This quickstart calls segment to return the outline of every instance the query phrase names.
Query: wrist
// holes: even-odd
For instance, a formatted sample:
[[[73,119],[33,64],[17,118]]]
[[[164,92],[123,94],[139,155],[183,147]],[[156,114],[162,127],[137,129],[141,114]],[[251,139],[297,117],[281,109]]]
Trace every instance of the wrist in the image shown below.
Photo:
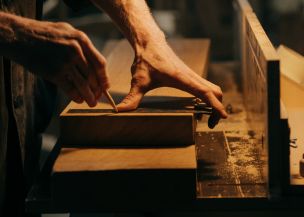
[[[136,56],[140,56],[144,51],[148,49],[152,46],[154,47],[159,45],[161,46],[165,46],[163,45],[167,44],[165,34],[160,30],[156,32],[153,32],[151,31],[147,34],[143,33],[135,35],[137,36],[133,39],[134,41],[130,43],[132,44],[134,49],[135,53]]]
[[[0,12],[0,39],[1,55],[5,56],[9,55],[8,53],[10,52],[12,44],[16,41],[16,37],[14,29],[14,22],[16,22],[16,16],[4,12]]]
[[[1,12],[0,13],[0,43],[1,51],[0,55],[6,56],[7,57],[13,59],[21,52],[23,52],[23,48],[20,47],[27,38],[24,36],[24,32],[29,32],[29,28],[33,28],[33,25],[31,24],[29,19],[14,15],[9,13]]]

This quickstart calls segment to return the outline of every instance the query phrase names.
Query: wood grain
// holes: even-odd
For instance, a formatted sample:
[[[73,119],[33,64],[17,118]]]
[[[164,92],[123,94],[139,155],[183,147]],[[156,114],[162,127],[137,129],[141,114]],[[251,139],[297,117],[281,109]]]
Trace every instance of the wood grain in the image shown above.
[[[264,168],[264,177],[270,179],[265,181],[271,186],[275,186],[280,189],[281,181],[276,177],[280,177],[283,169],[278,167],[281,162],[283,139],[285,135],[279,136],[278,133],[281,129],[280,110],[280,73],[279,69],[280,61],[276,51],[251,7],[246,0],[236,0],[235,5],[237,10],[239,34],[238,38],[241,44],[239,51],[241,55],[240,59],[241,61],[242,91],[250,128],[255,133],[255,137],[262,141],[262,147],[259,153],[260,157],[269,163]]]
[[[81,202],[85,197],[86,203],[99,203],[112,205],[115,204],[126,205],[143,203],[143,205],[152,204],[154,200],[170,203],[179,201],[193,201],[196,196],[196,168],[195,145],[186,147],[172,148],[63,148],[60,153],[54,165],[51,180],[51,185],[53,200],[70,201],[81,204]]]
[[[192,102],[193,96],[185,92],[172,88],[165,87],[158,88],[147,93],[139,107],[139,109],[148,111],[143,113],[134,111],[121,113],[115,113],[111,112],[111,107],[106,100],[102,99],[95,108],[88,107],[86,103],[78,104],[71,102],[61,114],[61,142],[67,146],[76,145],[104,146],[119,145],[178,145],[193,144],[195,127],[196,122],[193,114],[185,111],[193,108]],[[111,88],[109,92],[118,104],[129,91],[131,78],[130,67],[133,61],[134,55],[132,48],[127,41],[123,40],[118,42],[116,46],[112,42],[106,46],[105,52],[110,54],[107,57],[107,69],[110,76]],[[206,77],[209,52],[210,41],[205,39],[178,39],[174,40],[170,40],[169,43],[178,56],[191,68],[201,76]]]
[[[255,14],[249,12],[245,14],[245,53],[242,64],[245,66],[242,71],[243,79],[243,92],[244,100],[248,116],[249,124],[256,134],[256,138],[260,138],[263,144],[260,155],[264,160],[270,162],[264,169],[264,177],[270,177],[267,181],[271,186],[275,186],[279,188],[280,182],[276,177],[279,177],[282,169],[277,166],[281,163],[282,144],[282,139],[278,134],[280,131],[280,81],[279,58],[273,46]]]
[[[191,169],[196,168],[195,149],[194,144],[186,147],[172,148],[99,148],[101,149],[95,148],[63,148],[54,165],[53,172],[66,172],[89,171],[103,171],[120,170],[147,169],[151,170],[156,169]]]
[[[250,131],[244,130],[241,126],[238,130],[220,131],[198,132],[196,140],[197,142],[197,157],[198,161],[197,178],[198,198],[248,198],[252,197],[256,198],[261,197],[267,197],[267,185],[260,171],[264,163],[257,154],[260,144],[252,142],[252,137],[250,135]]]
[[[241,64],[240,65],[241,67],[240,72],[244,72],[246,69],[245,70],[245,65],[246,51],[245,49],[246,37],[245,27],[246,23],[246,14],[251,12],[252,14],[253,10],[251,6],[247,0],[234,0],[233,3],[234,8],[237,13],[235,13],[235,20],[234,20],[236,27],[238,31],[235,32],[235,39],[236,49],[235,53],[237,60],[239,60]],[[244,76],[240,76],[242,79],[240,83],[242,88],[243,84],[243,83],[247,83]]]

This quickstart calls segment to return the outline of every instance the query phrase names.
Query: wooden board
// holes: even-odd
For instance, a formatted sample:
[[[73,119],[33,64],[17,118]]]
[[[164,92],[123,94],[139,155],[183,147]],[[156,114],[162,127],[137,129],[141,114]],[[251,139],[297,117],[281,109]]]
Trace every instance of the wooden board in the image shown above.
[[[117,113],[113,113],[110,106],[107,101],[103,100],[94,108],[89,108],[86,103],[78,104],[71,102],[61,114],[61,140],[63,144],[68,145],[129,145],[178,145],[193,144],[195,127],[196,122],[193,114],[185,111],[193,108],[192,102],[193,96],[177,89],[164,87],[156,89],[147,93],[140,105],[138,110],[131,112]],[[127,41],[121,40],[113,49],[107,57],[108,70],[112,86],[110,92],[116,102],[120,102],[129,91],[131,78],[130,67],[133,61],[134,55],[132,48]],[[177,39],[175,40],[170,40],[169,43],[178,56],[191,68],[201,76],[206,77],[209,52],[210,45],[210,41],[205,39]],[[113,48],[113,42],[110,46],[106,46],[106,50]]]
[[[298,187],[294,190],[298,193],[303,192],[304,178],[300,176],[300,161],[302,158],[304,151],[304,136],[303,132],[304,112],[304,100],[300,100],[304,98],[304,57],[292,50],[282,45],[281,44],[277,50],[280,57],[280,67],[281,75],[280,79],[281,89],[281,99],[284,106],[286,110],[286,119],[288,119],[288,123],[290,130],[290,140],[296,140],[296,148],[294,147],[287,148],[287,153],[289,153],[289,171],[290,175],[286,174],[290,177],[288,180],[288,184]],[[299,189],[302,187],[301,191]]]
[[[268,165],[264,169],[264,176],[269,178],[268,182],[271,189],[280,188],[281,182],[277,177],[281,176],[282,169],[277,165],[280,165],[283,146],[282,139],[279,135],[280,129],[280,83],[279,58],[273,46],[254,13],[246,13],[245,34],[245,51],[244,65],[246,66],[244,72],[243,70],[244,82],[243,86],[244,90],[244,98],[250,124],[257,134],[257,138],[260,138],[263,144],[260,154],[264,161],[268,161]]]
[[[298,100],[304,98],[304,57],[292,50],[282,45],[281,44],[277,50],[281,63],[280,67],[281,75],[281,99],[288,110],[291,109],[296,109],[296,108],[300,110],[304,108],[304,100]]]
[[[240,85],[241,90],[244,82],[245,84],[244,76],[241,75],[241,72],[245,71],[245,68],[244,59],[246,55],[245,47],[246,39],[245,29],[246,21],[246,14],[248,13],[252,13],[253,10],[251,6],[247,0],[234,0],[233,3],[234,10],[237,12],[234,16],[234,25],[237,31],[234,31],[235,49],[235,54],[236,60],[240,61],[240,69],[238,73],[237,74],[237,78],[240,84]]]
[[[249,124],[251,129],[262,142],[262,147],[259,154],[263,160],[268,162],[264,168],[264,172],[263,176],[270,179],[265,181],[272,187],[279,188],[280,183],[279,179],[282,168],[277,168],[280,164],[280,160],[282,153],[282,139],[279,135],[280,129],[280,86],[279,63],[279,58],[273,46],[259,21],[247,1],[239,0],[235,3],[237,6],[238,26],[240,35],[239,38],[241,45],[239,51],[241,54],[241,64],[242,86],[244,100]]]
[[[281,66],[280,64],[281,74],[287,77],[299,85],[304,89],[304,56],[287,47],[283,45],[280,45],[277,50],[279,57],[280,55]]]
[[[63,148],[60,153],[54,165],[51,180],[52,197],[55,201],[59,200],[64,202],[67,207],[71,204],[81,204],[85,198],[87,204],[100,204],[103,206],[108,203],[111,208],[115,204],[120,204],[120,207],[126,205],[138,204],[139,207],[153,204],[157,199],[157,205],[161,200],[165,204],[169,203],[193,201],[196,197],[196,168],[195,145],[186,147],[172,148],[107,148]]]

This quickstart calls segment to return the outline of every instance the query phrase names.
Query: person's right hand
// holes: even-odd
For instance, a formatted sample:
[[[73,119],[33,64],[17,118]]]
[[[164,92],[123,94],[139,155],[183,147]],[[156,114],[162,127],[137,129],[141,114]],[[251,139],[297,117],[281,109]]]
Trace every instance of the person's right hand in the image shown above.
[[[173,87],[187,92],[198,98],[213,108],[213,109],[208,121],[208,127],[213,128],[217,125],[221,118],[227,118],[227,113],[222,103],[223,94],[220,87],[201,77],[185,64],[174,52],[167,43],[164,37],[155,37],[157,38],[145,43],[144,47],[137,45],[137,50],[135,53],[135,58],[131,70],[132,75],[131,88],[129,93],[120,104],[117,105],[118,111],[127,111],[136,109],[146,93],[156,88],[163,87]]]
[[[38,21],[19,17],[15,17],[16,21],[12,25],[15,36],[12,45],[11,59],[24,66],[32,72],[52,82],[58,86],[73,100],[78,103],[86,101],[89,106],[95,106],[102,93],[102,91],[109,88],[109,80],[105,69],[106,61],[104,57],[99,53],[85,33],[77,30],[67,23],[58,22],[58,23]]]

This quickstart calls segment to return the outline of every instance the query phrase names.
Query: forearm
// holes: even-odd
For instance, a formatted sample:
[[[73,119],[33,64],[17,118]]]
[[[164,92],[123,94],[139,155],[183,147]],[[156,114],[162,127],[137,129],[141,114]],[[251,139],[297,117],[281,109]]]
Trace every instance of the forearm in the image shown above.
[[[16,16],[4,12],[0,12],[0,55],[3,56],[10,56],[12,51],[11,52],[11,47],[15,40],[15,33],[13,28],[14,24],[15,21],[16,23]]]
[[[10,59],[19,62],[16,58],[25,52],[27,48],[26,44],[33,43],[30,36],[35,34],[35,31],[33,29],[35,25],[38,21],[26,18],[9,13],[0,11],[0,55],[6,57]]]
[[[146,0],[91,0],[97,7],[105,11],[113,20],[118,26],[129,41],[135,50],[135,52],[139,52],[146,47],[149,42],[151,41],[159,43],[165,42],[165,36],[156,23],[153,18],[145,1]]]

